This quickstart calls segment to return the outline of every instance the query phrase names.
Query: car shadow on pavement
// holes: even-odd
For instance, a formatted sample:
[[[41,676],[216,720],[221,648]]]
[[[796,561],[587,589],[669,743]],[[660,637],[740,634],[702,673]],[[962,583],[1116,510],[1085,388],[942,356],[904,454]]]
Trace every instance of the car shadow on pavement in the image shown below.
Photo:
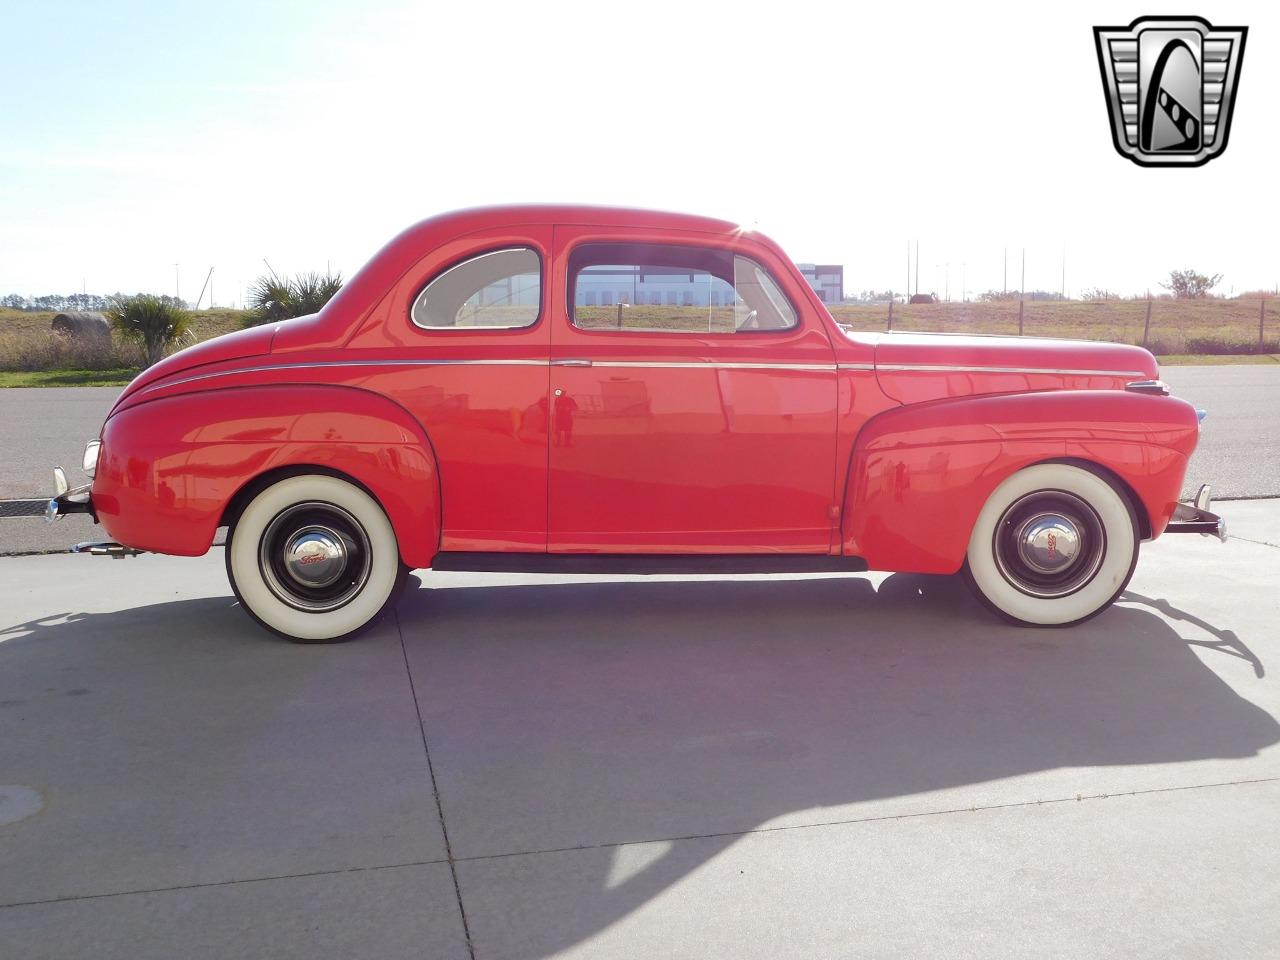
[[[664,891],[751,831],[1127,791],[1213,780],[1213,774],[1174,773],[1158,765],[1250,756],[1280,740],[1276,719],[1229,687],[1256,682],[1228,661],[1206,666],[1192,646],[1219,650],[1138,606],[1119,606],[1074,629],[1032,630],[1000,623],[973,601],[959,579],[898,574],[875,586],[866,578],[841,577],[758,581],[662,581],[427,587],[402,600],[399,615],[478,955],[548,956],[601,932]],[[1233,657],[1245,659],[1260,677],[1261,661],[1232,632],[1201,623]],[[1170,617],[1197,621],[1161,604]]]
[[[0,629],[0,723],[25,711],[28,723],[7,726],[5,754],[32,770],[87,771],[118,807],[113,815],[78,806],[72,834],[50,813],[26,852],[29,869],[65,844],[57,889],[91,893],[110,884],[134,887],[187,882],[180,859],[213,858],[219,875],[273,871],[277,847],[315,870],[428,858],[429,818],[405,818],[407,809],[434,810],[430,782],[402,733],[414,723],[398,647],[405,648],[477,955],[548,956],[592,937],[640,908],[752,831],[1040,801],[1228,779],[1163,765],[1249,757],[1280,740],[1276,719],[1241,695],[1262,675],[1262,662],[1234,632],[1140,594],[1078,628],[1034,631],[997,622],[955,579],[896,574],[875,585],[866,577],[665,580],[474,584],[474,580],[426,573],[401,602],[394,620],[344,647],[294,647],[252,625],[228,598],[182,600],[106,614],[63,614]],[[77,868],[76,844],[117,829],[141,762],[154,793],[136,815],[150,838],[129,877],[107,863]],[[342,823],[342,847],[326,855],[292,816],[299,795],[324,804],[316,822]],[[79,697],[68,687],[76,669],[112,685]]]

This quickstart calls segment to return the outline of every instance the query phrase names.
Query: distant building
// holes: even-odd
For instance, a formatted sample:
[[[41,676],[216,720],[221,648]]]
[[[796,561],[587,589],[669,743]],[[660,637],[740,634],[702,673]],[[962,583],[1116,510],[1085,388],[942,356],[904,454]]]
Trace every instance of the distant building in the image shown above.
[[[827,304],[840,303],[844,299],[843,276],[843,267],[839,265],[825,265],[801,263],[796,265],[806,280],[822,301]]]
[[[617,266],[591,266],[580,271],[576,286],[576,301],[581,306],[611,306],[618,303],[684,306],[733,306],[733,289],[704,272],[657,267]],[[839,265],[798,264],[805,279],[824,303],[838,303],[843,300],[843,267]],[[485,292],[485,300],[498,296],[508,302],[515,302],[508,291],[495,289]]]

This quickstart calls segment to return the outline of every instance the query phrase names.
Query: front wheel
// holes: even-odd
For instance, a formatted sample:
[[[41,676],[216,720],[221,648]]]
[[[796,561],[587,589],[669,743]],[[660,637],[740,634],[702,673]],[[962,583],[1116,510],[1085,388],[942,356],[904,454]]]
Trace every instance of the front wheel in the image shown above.
[[[1010,476],[994,491],[978,517],[968,546],[964,574],[978,598],[1005,618],[1021,624],[1063,626],[1085,621],[1108,607],[1128,585],[1138,557],[1139,531],[1134,511],[1126,496],[1100,475],[1072,464],[1050,463],[1028,467]]]
[[[258,492],[242,511],[229,532],[225,550],[227,571],[234,593],[249,614],[264,627],[295,642],[336,642],[352,638],[393,606],[405,584],[408,568],[401,562],[395,532],[380,505],[368,493],[353,484],[333,476],[310,474],[283,479]]]

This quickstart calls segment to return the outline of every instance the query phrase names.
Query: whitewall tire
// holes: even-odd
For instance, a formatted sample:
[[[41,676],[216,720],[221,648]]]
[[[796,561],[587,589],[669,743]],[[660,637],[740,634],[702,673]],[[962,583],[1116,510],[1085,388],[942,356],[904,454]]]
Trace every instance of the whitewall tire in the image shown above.
[[[1104,477],[1080,466],[1063,463],[1045,463],[1022,469],[1000,484],[984,506],[973,529],[966,556],[965,577],[979,599],[1007,619],[1029,625],[1065,626],[1086,620],[1108,607],[1127,586],[1136,564],[1140,536],[1136,517],[1128,498]]]
[[[393,605],[403,588],[408,570],[402,563],[393,527],[379,504],[368,493],[348,481],[330,475],[308,474],[285,478],[259,491],[246,505],[229,531],[226,549],[226,567],[233,590],[247,612],[264,627],[296,642],[334,642],[348,639],[372,624]]]

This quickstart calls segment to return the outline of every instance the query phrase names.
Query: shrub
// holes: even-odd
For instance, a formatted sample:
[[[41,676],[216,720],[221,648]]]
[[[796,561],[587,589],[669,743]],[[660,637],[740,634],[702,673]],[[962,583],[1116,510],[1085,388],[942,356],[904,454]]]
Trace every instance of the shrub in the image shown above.
[[[55,370],[113,370],[139,367],[143,358],[137,344],[113,342],[110,338],[73,339],[41,331],[32,331],[26,334],[6,338],[0,353],[0,369],[25,372]]]
[[[170,301],[152,295],[141,294],[131,297],[115,296],[105,315],[123,341],[137,343],[143,352],[144,366],[149,366],[159,361],[170,347],[184,344],[190,340],[191,315]]]
[[[242,321],[245,326],[254,326],[308,315],[318,312],[340,289],[343,281],[340,274],[311,272],[299,274],[292,278],[281,278],[273,272],[256,279],[250,289],[248,300],[250,309]]]
[[[1229,341],[1216,337],[1193,337],[1187,339],[1187,353],[1224,355],[1229,354],[1268,354],[1280,352],[1280,340],[1245,343],[1237,341]]]

